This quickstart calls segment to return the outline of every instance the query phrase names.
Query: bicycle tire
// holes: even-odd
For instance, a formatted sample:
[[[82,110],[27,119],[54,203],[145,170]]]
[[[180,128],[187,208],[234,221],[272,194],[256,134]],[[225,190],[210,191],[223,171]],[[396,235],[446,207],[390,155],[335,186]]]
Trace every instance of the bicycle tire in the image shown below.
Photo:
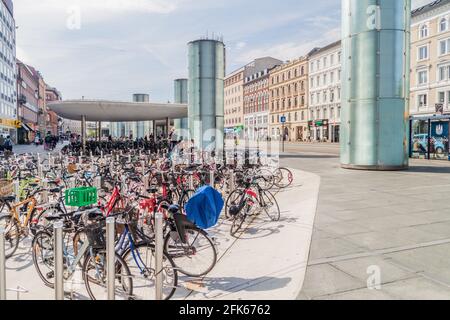
[[[163,300],[170,300],[174,294],[177,288],[178,284],[178,274],[176,266],[172,259],[164,252],[163,261],[163,268],[165,272],[163,272]],[[134,280],[133,289],[135,299],[137,295],[137,291],[140,286],[137,282],[139,278],[144,278],[149,280],[148,275],[142,275],[142,272],[139,268],[136,261],[131,248],[127,248],[127,250],[122,254],[123,259],[127,265]],[[154,246],[146,243],[140,243],[136,244],[134,249],[139,252],[139,249],[150,249],[153,257],[155,251]],[[173,283],[164,286],[165,280],[169,278],[171,274],[173,278]],[[154,287],[150,287],[149,285],[143,285],[143,287],[150,291],[150,293],[154,293]],[[150,262],[150,267],[145,266],[146,269],[152,269],[152,261],[156,261],[153,258]],[[139,253],[141,262],[144,263],[143,259],[146,260],[141,253]],[[128,259],[131,259],[132,263],[128,263]],[[153,298],[149,298],[149,300],[154,300],[154,296]],[[155,266],[153,266],[153,273],[154,271]],[[169,277],[167,276],[169,273]],[[167,289],[165,293],[165,289]]]
[[[14,255],[18,248],[19,244],[21,238],[20,229],[16,220],[12,216],[8,215],[2,215],[0,218],[0,227],[5,230],[5,259],[8,259]],[[10,250],[6,249],[7,243],[11,244],[10,245]]]
[[[85,283],[86,289],[91,300],[104,300],[99,298],[101,294],[105,295],[103,299],[106,299],[106,291],[107,285],[106,281],[107,277],[106,254],[106,250],[99,250],[94,252],[95,258],[90,254],[86,256],[82,269],[82,276]],[[123,274],[120,278],[119,283],[119,290],[115,290],[116,292],[116,297],[120,297],[119,293],[123,292],[122,295],[128,300],[132,297],[133,293],[133,281],[131,277],[131,273],[127,265],[123,259],[120,255],[116,254],[115,256],[116,260],[115,264],[116,274],[116,282],[118,273]],[[98,270],[98,263],[104,263],[99,266],[102,268],[102,278],[100,281],[100,286],[104,289],[99,292],[96,290],[95,294],[91,285],[92,281],[94,278],[89,275],[91,261],[94,261],[95,265],[94,269]],[[128,282],[126,287],[125,284],[126,280]]]
[[[54,282],[50,282],[47,277],[52,277],[54,280],[54,257],[53,238],[51,234],[45,231],[38,231],[32,242],[32,255],[33,263],[37,272],[39,276],[46,286],[53,289],[54,287]],[[37,252],[38,246],[42,248],[44,238],[47,238],[48,243],[50,246],[50,248],[46,248],[52,252],[53,252],[53,256],[46,257],[46,259],[49,259],[52,263],[49,268],[50,269],[47,273],[42,271],[37,258],[41,256],[41,252]]]
[[[195,228],[187,226],[185,232],[198,233],[198,235],[194,236],[194,240],[188,248],[179,239],[176,243],[169,232],[165,237],[164,244],[164,251],[173,261],[179,272],[187,276],[194,277],[201,277],[209,273],[215,266],[217,262],[217,250],[212,240],[207,233],[207,232],[199,228]],[[210,247],[212,255],[204,268],[197,268],[201,270],[194,271],[192,268],[199,265],[192,260],[199,257],[198,252],[209,249]],[[200,235],[206,240],[205,245],[206,248],[198,251],[197,248],[192,248],[192,246],[198,239]],[[170,246],[170,241],[175,242],[176,246]]]
[[[262,208],[266,214],[271,220],[275,222],[280,220],[281,214],[279,206],[277,201],[274,195],[269,191],[262,191],[260,196],[264,200],[259,202],[264,202],[265,206]],[[268,201],[270,201],[272,205],[268,209]],[[265,196],[268,198],[264,199],[264,197]],[[270,212],[268,211],[273,208]]]

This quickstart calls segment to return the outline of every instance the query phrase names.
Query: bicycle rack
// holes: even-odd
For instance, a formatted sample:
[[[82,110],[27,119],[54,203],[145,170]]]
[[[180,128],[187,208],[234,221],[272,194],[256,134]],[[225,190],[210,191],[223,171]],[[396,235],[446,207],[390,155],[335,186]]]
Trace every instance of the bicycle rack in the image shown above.
[[[54,225],[54,241],[55,263],[55,300],[64,300],[64,276],[63,253],[63,222],[56,222]]]
[[[106,230],[107,248],[107,294],[108,300],[115,300],[115,287],[114,289],[115,281],[115,243],[114,239],[115,225],[115,220],[112,216],[106,219],[106,226],[107,226]]]
[[[155,296],[156,300],[162,300],[163,298],[163,250],[164,237],[163,232],[163,216],[159,211],[155,216],[155,262],[156,276],[155,291],[156,289]]]

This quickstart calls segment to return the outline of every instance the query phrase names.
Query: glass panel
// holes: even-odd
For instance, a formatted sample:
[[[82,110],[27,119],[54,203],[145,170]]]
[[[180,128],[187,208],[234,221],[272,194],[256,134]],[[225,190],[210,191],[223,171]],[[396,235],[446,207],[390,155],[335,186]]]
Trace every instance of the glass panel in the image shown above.
[[[428,142],[428,122],[423,120],[413,120],[412,125],[412,158],[427,158]]]
[[[431,158],[439,160],[445,160],[449,158],[449,121],[437,121],[431,123],[431,139],[430,148]]]

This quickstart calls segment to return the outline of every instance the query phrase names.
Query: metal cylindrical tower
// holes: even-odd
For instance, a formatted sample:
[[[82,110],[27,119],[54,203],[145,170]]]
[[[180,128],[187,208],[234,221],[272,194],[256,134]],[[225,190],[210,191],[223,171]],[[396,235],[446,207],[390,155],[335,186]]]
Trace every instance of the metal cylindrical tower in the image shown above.
[[[183,104],[187,104],[188,102],[188,79],[176,79],[174,82],[174,103]],[[188,130],[189,126],[188,125],[188,118],[183,118],[181,119],[176,119],[174,120],[175,128],[178,130]]]
[[[400,170],[408,167],[408,123],[409,113],[410,33],[411,0],[342,0],[342,76],[341,159],[342,167],[350,169],[377,170]]]
[[[223,150],[224,138],[224,88],[225,66],[225,46],[223,42],[215,40],[199,40],[188,43],[189,59],[188,105],[189,131],[197,147],[203,150]]]
[[[139,122],[133,122],[131,125],[133,133],[135,138],[144,138],[147,133],[148,135],[150,130],[149,127],[149,121],[141,121]],[[149,101],[149,94],[133,94],[133,102],[148,103]]]

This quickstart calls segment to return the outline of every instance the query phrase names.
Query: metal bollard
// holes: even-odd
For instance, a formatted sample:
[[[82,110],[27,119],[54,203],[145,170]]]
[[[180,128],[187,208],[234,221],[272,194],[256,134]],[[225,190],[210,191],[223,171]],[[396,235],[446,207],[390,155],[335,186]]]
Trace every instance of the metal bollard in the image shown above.
[[[210,186],[214,188],[215,186],[215,173],[212,169],[210,172]]]
[[[234,170],[231,170],[230,173],[230,181],[229,186],[230,184],[230,188],[229,192],[233,192],[231,191],[235,190],[235,179]]]
[[[144,187],[146,193],[147,191],[148,188],[149,190],[149,181],[150,179],[149,175],[145,175],[143,179]]]
[[[194,190],[194,179],[192,173],[189,177],[189,188],[190,190]]]
[[[103,150],[101,150],[101,159],[105,158],[104,157]]]
[[[94,187],[96,187],[98,189],[102,188],[101,187],[101,176],[98,176],[94,178]]]
[[[163,298],[163,245],[164,241],[163,232],[163,214],[158,212],[155,216],[155,268],[156,274],[155,291],[156,289],[155,296],[156,300],[162,300]]]
[[[0,228],[0,300],[6,300],[6,269],[5,260],[6,262],[5,255],[5,230],[2,228]]]
[[[13,182],[13,186],[14,194],[16,198],[16,203],[18,203],[20,199],[20,183],[18,180]]]
[[[38,166],[38,177],[42,179],[44,175],[43,174],[43,169],[41,164],[39,161]]]
[[[49,201],[48,190],[48,183],[47,179],[43,179],[45,180],[42,180],[42,186],[44,190],[42,193],[42,204],[47,204]]]
[[[106,219],[106,226],[107,226],[106,230],[107,252],[107,257],[106,255],[107,263],[107,296],[108,300],[115,300],[115,242],[114,238],[115,228],[115,220],[112,216]]]
[[[54,239],[55,271],[55,300],[64,300],[64,275],[63,252],[63,222],[56,222],[54,225]]]
[[[142,173],[144,175],[146,170],[145,167],[145,161],[141,161]]]

